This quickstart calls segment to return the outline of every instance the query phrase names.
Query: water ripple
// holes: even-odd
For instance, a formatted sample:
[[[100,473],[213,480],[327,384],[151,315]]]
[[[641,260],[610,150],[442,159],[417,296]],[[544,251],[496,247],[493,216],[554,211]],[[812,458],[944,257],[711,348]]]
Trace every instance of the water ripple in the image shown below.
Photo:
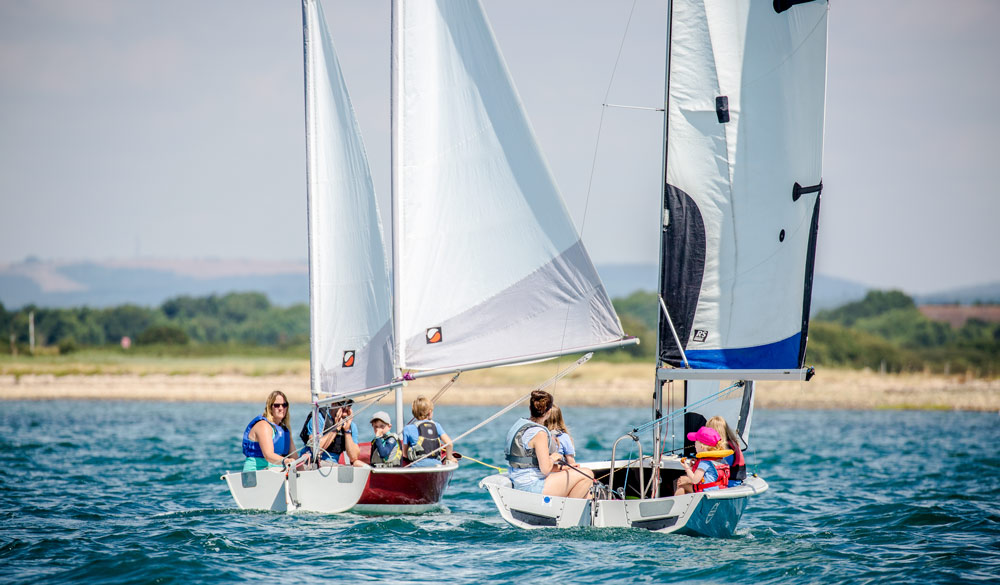
[[[752,501],[733,539],[717,540],[622,529],[516,530],[503,523],[477,481],[490,470],[477,465],[460,466],[448,490],[443,511],[413,516],[250,512],[237,510],[218,475],[239,465],[239,432],[260,406],[76,402],[72,404],[7,402],[0,427],[0,465],[17,472],[0,476],[0,559],[5,581],[20,583],[228,583],[249,581],[447,583],[519,582],[682,583],[907,583],[996,582],[1000,563],[1000,456],[974,454],[968,446],[1000,443],[996,414],[887,412],[757,412],[748,462],[772,487]],[[582,409],[566,409],[569,422],[581,431],[579,459],[602,458],[615,438],[648,415],[644,409]],[[469,455],[496,464],[510,416],[470,437],[461,449]],[[447,407],[437,413],[447,429],[463,430],[491,413],[493,409]],[[629,421],[625,428],[602,428],[606,420]],[[98,438],[89,429],[105,429]]]

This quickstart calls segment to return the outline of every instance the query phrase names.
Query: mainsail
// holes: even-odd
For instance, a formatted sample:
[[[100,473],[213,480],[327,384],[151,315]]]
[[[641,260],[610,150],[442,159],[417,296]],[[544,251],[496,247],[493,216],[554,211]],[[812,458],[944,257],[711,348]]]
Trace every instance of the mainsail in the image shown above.
[[[303,20],[305,44],[305,75],[311,326],[311,365],[313,393],[346,393],[388,384],[393,377],[390,288],[388,270],[382,239],[382,231],[369,166],[353,109],[320,5],[317,0],[303,0]]]
[[[467,369],[504,360],[528,360],[544,354],[582,350],[624,338],[617,315],[569,216],[538,147],[480,2],[430,1],[397,3],[394,15],[393,175],[394,274],[398,367],[417,370]]]
[[[674,0],[671,19],[664,226],[661,242],[661,296],[692,368],[743,369],[799,368],[804,363],[822,174],[828,2],[824,0],[729,0],[725,2],[698,0]],[[675,366],[685,365],[669,324],[661,313],[659,332],[660,360]]]

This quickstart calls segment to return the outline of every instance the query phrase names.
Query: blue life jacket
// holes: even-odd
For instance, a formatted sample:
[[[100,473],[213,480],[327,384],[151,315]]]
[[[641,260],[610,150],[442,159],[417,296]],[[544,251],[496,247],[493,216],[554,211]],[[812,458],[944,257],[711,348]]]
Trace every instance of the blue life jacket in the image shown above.
[[[243,439],[243,454],[247,457],[265,458],[258,442],[250,440],[249,435],[253,427],[257,422],[262,420],[267,422],[272,428],[274,432],[273,439],[273,448],[275,453],[282,456],[287,456],[291,449],[291,436],[283,427],[276,425],[262,416],[257,416],[249,423],[244,432]]]

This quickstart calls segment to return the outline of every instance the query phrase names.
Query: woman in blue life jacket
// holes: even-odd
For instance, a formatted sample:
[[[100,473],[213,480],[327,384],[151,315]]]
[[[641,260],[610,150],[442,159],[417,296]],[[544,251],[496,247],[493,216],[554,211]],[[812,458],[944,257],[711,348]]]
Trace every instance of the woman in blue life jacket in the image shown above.
[[[733,454],[722,459],[730,468],[730,475],[727,487],[734,487],[742,484],[746,477],[746,466],[744,456],[740,447],[740,439],[722,416],[713,416],[704,425],[717,431],[727,446],[722,448],[732,449]]]
[[[695,492],[718,490],[727,487],[729,475],[729,466],[719,457],[706,457],[698,459],[693,463],[686,459],[680,460],[686,473],[678,479],[674,495],[678,496]],[[697,431],[686,434],[689,441],[693,441],[696,453],[703,453],[725,449],[725,444],[718,432],[708,426],[703,426]]]
[[[515,489],[547,495],[576,498],[589,498],[594,476],[592,470],[585,467],[571,467],[558,453],[559,445],[556,439],[545,425],[554,405],[552,395],[545,391],[537,390],[532,392],[529,401],[530,420],[522,418],[516,421],[507,434],[505,446],[505,455],[510,467],[509,476]]]
[[[243,452],[246,457],[243,471],[255,471],[275,467],[280,467],[295,460],[293,455],[295,448],[289,428],[290,419],[288,399],[282,391],[274,390],[267,398],[263,414],[254,418],[247,426],[243,435]]]
[[[421,460],[413,465],[417,467],[435,466],[440,464],[443,456],[445,461],[451,463],[457,462],[452,451],[451,440],[440,424],[432,420],[433,414],[433,403],[422,394],[416,398],[412,404],[412,414],[416,420],[403,428],[402,456],[412,462],[427,454],[435,452],[443,446],[442,450]]]
[[[576,465],[575,456],[575,447],[567,427],[563,419],[560,407],[553,405],[549,412],[545,425],[556,439],[559,445],[558,454],[570,465]]]

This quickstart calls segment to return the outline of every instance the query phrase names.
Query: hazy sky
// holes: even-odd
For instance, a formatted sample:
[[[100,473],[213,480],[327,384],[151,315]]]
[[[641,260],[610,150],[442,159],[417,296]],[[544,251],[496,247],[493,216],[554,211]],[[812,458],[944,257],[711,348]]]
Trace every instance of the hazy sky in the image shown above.
[[[105,259],[137,256],[302,259],[306,258],[301,13],[298,0],[0,0],[0,264],[33,255],[48,259]],[[1000,1],[968,0],[944,4],[927,0],[834,0],[830,14],[827,125],[818,271],[876,286],[919,292],[1000,280],[1000,199],[995,178],[1000,95]],[[648,111],[607,109],[595,167],[593,160],[602,107],[633,2],[626,0],[484,0],[485,7],[550,167],[596,263],[657,261],[661,115]],[[323,0],[327,17],[361,124],[380,197],[387,203],[389,184],[389,0]],[[652,107],[662,104],[666,0],[637,0],[608,102]]]

